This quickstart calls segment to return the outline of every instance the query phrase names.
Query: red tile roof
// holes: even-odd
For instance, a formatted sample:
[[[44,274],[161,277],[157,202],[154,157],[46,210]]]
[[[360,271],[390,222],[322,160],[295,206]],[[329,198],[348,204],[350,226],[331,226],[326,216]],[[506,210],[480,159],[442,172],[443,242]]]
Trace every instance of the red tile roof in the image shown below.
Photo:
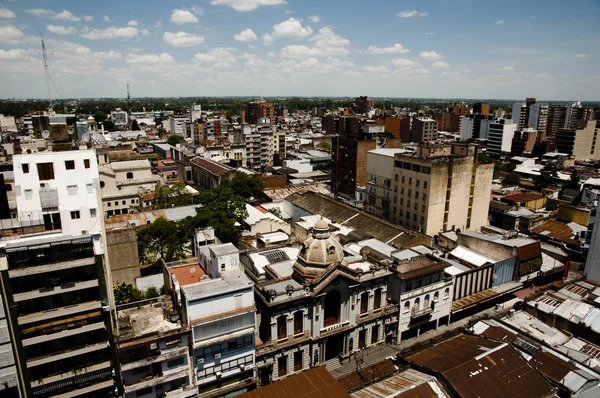
[[[180,285],[183,286],[199,282],[200,280],[205,274],[197,263],[181,266],[175,266],[169,269],[169,273],[175,275]]]
[[[269,213],[269,211],[263,207],[259,205],[255,206],[255,209],[259,210],[261,213],[265,214]]]

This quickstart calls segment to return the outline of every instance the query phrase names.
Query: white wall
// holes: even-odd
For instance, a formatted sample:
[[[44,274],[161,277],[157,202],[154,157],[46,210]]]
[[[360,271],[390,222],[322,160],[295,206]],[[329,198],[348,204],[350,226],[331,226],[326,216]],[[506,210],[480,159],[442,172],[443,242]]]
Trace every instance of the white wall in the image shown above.
[[[98,233],[102,232],[103,216],[102,208],[99,198],[99,182],[98,167],[95,152],[91,150],[81,150],[77,151],[55,152],[42,152],[34,154],[15,155],[13,159],[18,216],[21,221],[36,220],[43,220],[42,207],[40,196],[40,190],[48,189],[56,191],[58,196],[58,206],[60,214],[63,232],[68,235],[79,235],[84,231],[88,233]],[[39,181],[37,163],[53,163],[54,179],[43,181]],[[65,161],[75,161],[75,167],[72,171],[66,169]],[[71,212],[79,211],[79,218],[71,218]],[[29,173],[24,173],[23,164],[29,165]],[[84,168],[84,160],[89,160],[89,168]],[[91,209],[95,210],[95,217],[91,213]],[[41,188],[42,183],[47,188]],[[31,191],[30,195],[25,191]]]
[[[204,318],[213,315],[233,311],[240,308],[249,307],[254,305],[254,294],[251,286],[247,289],[238,291],[225,295],[219,295],[216,291],[214,296],[204,298],[199,300],[191,301],[186,296],[187,306],[187,316],[190,321],[195,319]],[[196,334],[196,328],[202,328],[199,326],[194,329],[194,340],[197,341],[215,336],[212,333],[209,337],[206,333]],[[254,327],[255,323],[253,319],[250,323],[240,317],[239,321],[245,326],[239,328]],[[209,280],[199,283],[208,285],[212,283],[223,283],[219,278],[214,280]],[[251,316],[254,319],[254,315]],[[223,331],[228,332],[228,330]]]

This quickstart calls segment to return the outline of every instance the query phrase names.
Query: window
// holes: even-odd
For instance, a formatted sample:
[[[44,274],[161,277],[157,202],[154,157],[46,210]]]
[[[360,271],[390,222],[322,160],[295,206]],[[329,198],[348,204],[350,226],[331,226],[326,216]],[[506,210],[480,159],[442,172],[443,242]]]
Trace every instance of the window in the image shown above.
[[[287,315],[283,315],[277,318],[277,336],[278,340],[283,339],[287,337]]]
[[[40,182],[41,181],[49,180],[53,180],[55,178],[54,175],[53,163],[38,163],[37,166],[38,174]]]
[[[304,316],[302,311],[297,311],[294,315],[294,335],[297,335],[303,333],[304,329],[303,324],[303,320]]]
[[[180,366],[184,364],[184,357],[180,357],[173,360],[167,362],[168,369],[169,368],[171,368]]]
[[[112,203],[111,205],[111,202],[107,202],[106,205],[107,203],[107,207],[111,207]]]
[[[74,170],[75,168],[75,161],[73,160],[69,160],[65,161],[65,168],[68,170]]]
[[[127,172],[126,177],[128,179],[132,179],[134,178],[133,173],[134,172]]]
[[[109,217],[114,215],[112,214],[114,214],[112,210],[110,210],[106,212],[106,216]]]
[[[5,184],[5,191],[10,192],[8,191],[12,191],[12,186],[9,184]]]
[[[415,198],[418,199],[420,195],[419,196],[419,191],[416,191],[415,194]]]
[[[100,186],[102,189],[105,185],[105,182],[104,181],[100,181]]]
[[[427,194],[425,193],[423,193],[423,200],[426,200],[427,198]]]
[[[427,189],[427,185],[428,185],[427,181],[424,181],[423,186],[424,189]]]
[[[22,164],[22,170],[24,174],[28,174],[29,172],[29,164]]]
[[[78,219],[82,218],[80,216],[80,211],[72,211],[70,212],[71,218],[72,219]]]
[[[324,302],[324,326],[326,327],[334,325],[340,323],[341,299],[341,293],[337,290],[331,290],[326,296]]]
[[[430,296],[428,295],[426,295],[424,299],[424,309],[428,309],[430,305]]]
[[[28,200],[32,199],[32,190],[30,189],[26,189],[25,191],[24,189],[25,196],[27,200]]]
[[[424,212],[425,212],[425,207],[426,209],[425,205],[422,205],[422,207],[421,211]]]
[[[122,205],[126,205],[126,201],[124,199],[122,202]]]
[[[369,300],[369,293],[367,292],[365,292],[361,294],[361,303],[360,314],[365,314],[368,312]]]
[[[84,167],[87,169],[91,168],[90,167],[90,160],[88,159],[84,159]]]
[[[136,391],[136,397],[141,397],[146,395],[153,394],[153,388],[151,387],[147,387]]]
[[[77,195],[78,193],[78,189],[77,185],[68,185],[67,188],[68,195]]]
[[[409,177],[409,184],[412,184],[412,177]]]
[[[287,356],[283,356],[279,358],[278,359],[278,363],[277,361],[278,367],[278,377],[282,377],[286,375],[287,373]]]
[[[438,302],[439,300],[439,292],[435,292],[433,298],[433,302]]]
[[[449,298],[449,292],[450,292],[449,288],[446,288],[444,292],[444,298],[445,300]]]
[[[403,184],[405,181],[405,176],[403,175],[401,180]]]
[[[131,199],[131,204],[135,204],[135,199]]]
[[[371,344],[375,344],[378,342],[379,338],[379,325],[374,325],[372,328],[371,340]]]
[[[419,187],[420,185],[420,181],[418,178],[416,181],[416,187]]]
[[[302,350],[300,351],[298,351],[294,352],[294,370],[295,372],[299,371],[303,369],[303,357],[304,351]]]
[[[414,302],[414,304],[413,308],[415,312],[418,312],[420,308],[420,299],[418,298],[416,298]]]
[[[382,289],[376,289],[374,295],[374,303],[373,308],[376,310],[380,308],[381,306]]]
[[[90,211],[90,217],[94,218],[94,216],[95,218],[97,214],[97,210],[95,208],[91,208]]]
[[[408,301],[406,301],[404,305],[404,313],[408,313],[410,310],[410,302]]]

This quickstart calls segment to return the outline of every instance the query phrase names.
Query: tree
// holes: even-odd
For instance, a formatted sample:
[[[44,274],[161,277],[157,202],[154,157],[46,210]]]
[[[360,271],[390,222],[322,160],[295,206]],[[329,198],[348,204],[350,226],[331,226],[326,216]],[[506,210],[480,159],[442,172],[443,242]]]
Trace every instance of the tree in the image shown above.
[[[580,189],[579,184],[580,180],[578,171],[574,169],[572,172],[571,176],[567,184],[567,188],[578,190]]]
[[[113,289],[115,300],[116,305],[119,305],[142,300],[144,299],[144,293],[130,284],[122,283],[113,283]]]
[[[250,175],[243,173],[239,173],[231,180],[225,180],[221,185],[233,191],[233,193],[246,199],[254,198],[255,199],[262,199],[264,195],[264,184],[262,180],[255,175]]]
[[[177,182],[171,185],[159,185],[156,189],[154,195],[154,205],[155,209],[162,209],[174,207],[178,207],[192,205],[194,201],[192,194],[186,189],[186,184],[182,182]]]
[[[145,294],[144,295],[146,299],[155,298],[153,297],[157,297],[161,294],[159,294],[159,290],[154,286],[149,286],[146,290]]]
[[[99,110],[94,113],[94,118],[97,123],[103,123],[106,119],[107,117],[105,112],[100,110]]]
[[[520,175],[516,172],[512,172],[506,176],[502,181],[503,185],[508,186],[516,186],[520,185],[521,179]]]
[[[211,189],[200,196],[199,205],[194,222],[200,226],[211,226],[214,230],[216,235],[221,241],[226,242],[236,241],[238,230],[235,222],[241,223],[247,218],[246,203],[245,198],[237,194],[228,186],[220,185]]]
[[[108,119],[107,119],[102,123],[105,130],[109,131],[113,131],[115,127],[114,128],[114,123],[112,120]]]
[[[184,139],[182,136],[174,134],[171,134],[167,139],[167,143],[172,146],[176,146],[179,142],[180,143],[184,141]]]
[[[132,131],[137,131],[141,130],[137,121],[137,120],[134,119],[132,122],[132,128],[131,126]]]
[[[150,224],[137,232],[139,257],[142,264],[151,263],[156,261],[156,254],[166,262],[175,260],[183,255],[183,248],[184,242],[178,234],[177,224],[164,218],[159,218]]]
[[[549,163],[540,171],[540,175],[536,177],[536,186],[540,189],[547,187],[554,184],[554,183],[558,178],[558,169],[556,165]]]

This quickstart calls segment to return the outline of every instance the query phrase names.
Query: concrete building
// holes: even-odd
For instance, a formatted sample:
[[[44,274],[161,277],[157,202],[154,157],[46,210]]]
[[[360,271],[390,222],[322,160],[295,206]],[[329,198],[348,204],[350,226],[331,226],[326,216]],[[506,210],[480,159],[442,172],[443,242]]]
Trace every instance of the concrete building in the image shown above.
[[[577,128],[578,122],[580,120],[587,120],[591,119],[592,113],[592,109],[583,106],[581,102],[574,102],[567,105],[564,124],[563,128],[572,130]]]
[[[4,307],[14,349],[21,388],[25,396],[52,396],[56,395],[102,397],[111,396],[114,392],[112,352],[109,342],[113,325],[111,307],[115,306],[112,296],[112,282],[105,252],[104,220],[99,211],[101,205],[98,168],[93,150],[15,155],[14,159],[17,206],[20,220],[27,220],[24,225],[0,242],[0,274]]]
[[[487,153],[498,156],[505,156],[509,155],[511,150],[513,138],[518,125],[506,119],[489,125],[487,149]]]
[[[549,141],[553,143],[557,132],[559,128],[564,128],[566,117],[567,107],[563,105],[549,105],[548,110],[547,122],[546,129],[546,133]]]
[[[2,114],[0,114],[0,132],[4,133],[7,132],[18,132],[18,130],[16,122],[14,117],[12,116],[5,116]]]
[[[8,323],[3,303],[2,294],[0,294],[0,396],[8,398],[19,398],[23,396],[20,391],[19,378],[16,367],[14,353],[13,354],[12,337],[8,328]]]
[[[189,398],[197,396],[197,391],[190,361],[189,348],[191,336],[190,327],[183,323],[177,310],[173,308],[170,297],[166,296],[161,296],[157,298],[123,305],[117,307],[119,333],[116,339],[123,391],[121,392],[125,398],[150,397],[162,396],[166,397]]]
[[[163,128],[171,134],[181,135],[185,135],[185,126],[186,122],[190,121],[190,114],[186,115],[170,115],[168,119],[163,122]]]
[[[575,128],[569,129],[559,129],[556,134],[555,140],[556,144],[556,151],[567,154],[575,160],[596,159],[600,159],[600,148],[596,147],[597,140],[600,127],[600,122],[593,120],[577,120],[575,123]]]
[[[600,283],[600,222],[596,221],[593,229],[589,250],[587,254],[587,258],[585,266],[585,270],[586,278],[595,282]],[[600,210],[600,205],[599,205],[596,214],[599,214],[598,210]]]
[[[539,148],[542,143],[545,143],[545,133],[539,131],[532,128],[527,128],[515,131],[511,145],[510,155],[513,156],[523,157],[534,156],[535,153],[540,151]],[[538,151],[535,151],[537,147]]]
[[[221,184],[224,179],[232,179],[236,173],[235,169],[223,164],[207,159],[196,157],[191,160],[191,168],[192,170],[191,177],[195,188],[200,191],[205,191]]]
[[[110,119],[113,121],[115,128],[120,129],[122,129],[128,125],[128,123],[129,119],[127,111],[123,111],[119,108],[118,107],[115,111],[111,111],[110,115]]]
[[[487,116],[490,114],[490,104],[483,103],[479,102],[477,102],[473,104],[472,110],[473,114],[478,114],[482,115]]]
[[[426,143],[434,141],[438,138],[438,123],[434,120],[430,118],[426,118],[416,117],[418,118],[413,118],[410,137],[401,137],[401,142],[407,142]],[[458,131],[458,120],[457,122],[457,129]]]
[[[205,244],[204,233],[200,233],[195,240],[196,255],[198,263],[210,278],[196,283],[181,286],[181,298],[185,322],[192,330],[191,341],[193,365],[199,397],[230,394],[234,395],[251,390],[256,381],[255,358],[256,307],[254,301],[253,284],[245,275],[239,261],[239,252],[231,243],[223,244]]]
[[[528,121],[526,128],[531,128],[536,130],[541,133],[545,133],[547,126],[548,112],[549,108],[547,104],[536,103],[529,106],[529,110]]]
[[[440,231],[472,229],[476,230],[487,223],[493,168],[493,164],[479,164],[477,160],[477,146],[473,144],[441,144],[437,145],[419,145],[416,153],[396,153],[394,160],[394,177],[392,183],[391,220],[398,223],[432,236]]]
[[[367,179],[366,188],[367,200],[364,207],[367,211],[391,220],[392,212],[392,205],[394,173],[394,164],[395,154],[407,152],[407,149],[393,148],[384,148],[368,151],[366,158],[366,169]]]
[[[140,199],[140,195],[146,192],[154,192],[157,186],[162,180],[160,176],[153,174],[151,164],[148,159],[117,162],[110,163],[99,167],[100,183],[103,207],[102,209],[104,217],[116,216],[129,213],[144,206]]]
[[[265,100],[258,99],[248,103],[246,107],[246,111],[244,123],[247,123],[253,125],[258,125],[261,119],[265,118],[269,119],[269,125],[273,128],[275,121],[275,113],[273,104],[265,101]]]

